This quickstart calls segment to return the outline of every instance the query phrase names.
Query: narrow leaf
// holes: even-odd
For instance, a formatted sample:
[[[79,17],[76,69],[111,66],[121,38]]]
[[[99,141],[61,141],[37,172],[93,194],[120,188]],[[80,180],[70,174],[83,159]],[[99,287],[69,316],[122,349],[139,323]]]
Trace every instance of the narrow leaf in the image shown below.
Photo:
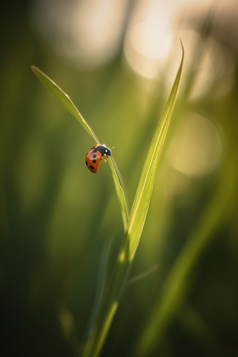
[[[163,339],[167,329],[173,318],[182,308],[190,291],[192,284],[191,273],[196,266],[206,250],[214,241],[220,237],[218,233],[220,229],[231,222],[234,218],[233,213],[236,212],[237,202],[237,196],[234,192],[238,178],[238,171],[233,169],[236,167],[237,157],[230,157],[223,169],[219,184],[212,198],[207,205],[202,213],[196,229],[195,227],[186,241],[186,243],[174,262],[161,289],[160,296],[151,316],[144,328],[139,342],[136,356],[142,356],[149,355],[154,350],[154,346],[160,344]]]
[[[113,237],[109,240],[111,241],[106,240],[103,247],[100,260],[99,265],[97,276],[97,280],[94,295],[94,300],[91,311],[90,316],[88,321],[88,325],[86,331],[86,336],[88,339],[88,336],[95,323],[96,317],[98,312],[102,297],[104,288],[105,288],[106,274],[108,264],[109,256],[111,248]]]
[[[128,273],[141,236],[148,209],[152,192],[159,153],[160,153],[165,139],[176,98],[182,71],[184,56],[184,50],[181,42],[182,50],[182,57],[180,66],[170,95],[163,115],[156,131],[149,150],[142,173],[140,181],[134,201],[129,221],[128,230],[126,234],[124,242],[118,256],[115,268],[112,274],[110,283],[105,292],[96,322],[86,343],[84,348],[83,357],[98,357],[100,353],[108,333],[119,303],[120,296],[125,285]]]
[[[128,233],[127,238],[129,241],[129,259],[132,260],[135,254],[142,233],[148,210],[155,178],[159,155],[161,152],[169,126],[171,117],[175,103],[180,81],[184,58],[184,49],[181,41],[182,53],[182,57],[180,66],[171,92],[163,114],[157,128],[150,147],[144,166],[133,204],[129,220]]]
[[[128,219],[129,215],[128,211],[127,200],[125,194],[124,185],[115,161],[113,157],[109,157],[109,158],[108,162],[111,170],[117,194],[121,207],[122,220],[123,222],[124,230],[126,233],[128,226]]]
[[[34,73],[40,81],[43,84],[53,97],[59,101],[77,120],[83,127],[88,133],[98,144],[100,143],[97,137],[91,128],[78,110],[73,102],[67,94],[50,78],[43,72],[38,68],[34,66],[31,66],[31,68]]]
[[[91,137],[96,141],[96,143],[100,144],[100,142],[95,134],[91,128],[85,120],[75,105],[68,95],[50,78],[43,72],[35,66],[31,66],[33,72],[54,98],[58,100],[77,120]],[[110,157],[108,161],[111,170],[119,202],[121,206],[121,211],[124,230],[126,232],[128,225],[128,207],[125,193],[121,177],[118,169],[114,159]]]

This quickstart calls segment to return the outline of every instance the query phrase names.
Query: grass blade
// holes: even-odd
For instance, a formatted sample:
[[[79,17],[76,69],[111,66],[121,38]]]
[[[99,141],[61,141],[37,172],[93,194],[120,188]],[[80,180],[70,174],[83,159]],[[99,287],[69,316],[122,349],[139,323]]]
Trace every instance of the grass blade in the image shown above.
[[[119,299],[123,288],[126,282],[127,276],[141,236],[149,205],[153,187],[156,172],[158,157],[162,149],[169,125],[172,113],[175,103],[180,81],[182,71],[184,56],[184,50],[181,42],[182,50],[182,57],[179,69],[170,95],[162,117],[157,128],[148,153],[136,194],[130,216],[128,230],[123,244],[118,256],[114,272],[112,274],[110,283],[104,296],[94,328],[92,330],[83,352],[83,357],[98,357],[100,353],[108,333],[119,303]]]
[[[111,170],[117,194],[121,207],[122,220],[123,222],[124,230],[126,233],[128,226],[128,221],[129,217],[127,201],[125,194],[124,185],[115,161],[113,157],[109,157],[109,158],[108,162]]]
[[[100,142],[95,134],[91,128],[85,120],[75,105],[68,95],[49,77],[45,73],[35,66],[34,65],[30,67],[34,73],[40,81],[55,99],[56,99],[73,115],[86,131],[96,142],[96,143],[100,144]],[[114,159],[110,157],[108,161],[111,170],[119,202],[121,206],[121,211],[123,224],[125,233],[127,231],[128,223],[128,206],[122,180],[118,169]]]
[[[181,309],[185,302],[191,288],[192,284],[190,275],[204,252],[215,240],[220,237],[219,234],[214,234],[222,227],[233,219],[232,212],[236,212],[235,208],[237,203],[236,195],[234,195],[234,188],[236,185],[238,172],[235,170],[237,158],[231,156],[227,165],[223,168],[223,172],[218,186],[214,196],[204,210],[198,223],[197,227],[188,238],[186,243],[174,263],[167,277],[161,290],[160,297],[156,306],[141,335],[140,342],[137,346],[137,356],[142,356],[149,355],[153,350],[155,345],[159,345],[163,340],[166,331],[170,323],[174,317]]]
[[[40,69],[33,65],[31,68],[34,73],[40,81],[55,99],[56,99],[70,112],[83,127],[86,131],[98,144],[100,143],[97,137],[91,128],[78,110],[73,102],[67,94],[50,78],[43,72]]]
[[[88,324],[85,335],[87,339],[91,330],[94,325],[100,304],[103,295],[103,291],[105,287],[106,276],[108,263],[113,237],[111,237],[109,242],[108,238],[104,244],[101,255],[97,276],[97,280],[94,295],[94,300],[91,311],[89,321],[88,319]]]
[[[184,49],[181,41],[182,53],[182,57],[180,66],[171,92],[163,114],[157,128],[150,147],[144,166],[139,184],[137,190],[131,211],[129,222],[127,239],[129,240],[129,257],[131,261],[135,254],[143,229],[148,210],[155,178],[159,154],[161,153],[170,122],[178,91],[182,70],[184,58]]]

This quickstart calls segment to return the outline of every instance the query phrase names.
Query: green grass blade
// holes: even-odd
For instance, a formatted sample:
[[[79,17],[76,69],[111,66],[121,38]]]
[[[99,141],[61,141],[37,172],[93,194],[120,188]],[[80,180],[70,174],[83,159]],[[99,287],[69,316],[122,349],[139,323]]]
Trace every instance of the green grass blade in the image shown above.
[[[129,240],[129,257],[131,261],[135,254],[142,233],[148,210],[155,178],[159,154],[161,153],[170,122],[171,117],[175,103],[181,77],[184,58],[184,49],[181,42],[182,52],[182,57],[179,69],[171,92],[163,114],[157,128],[150,147],[144,166],[133,204],[131,211],[129,222],[127,239]]]
[[[209,203],[205,208],[197,225],[197,227],[188,238],[186,243],[174,263],[165,281],[160,293],[160,297],[157,304],[152,313],[151,317],[145,326],[141,335],[140,341],[137,345],[137,356],[142,356],[149,355],[154,350],[154,346],[159,344],[163,341],[166,331],[175,315],[181,310],[191,289],[192,284],[191,277],[191,273],[198,263],[204,252],[220,235],[215,233],[234,219],[232,212],[236,212],[237,196],[234,192],[234,187],[236,187],[238,172],[234,169],[237,158],[231,156],[223,170],[219,185],[213,197]]]
[[[125,253],[123,261],[119,256],[114,269],[108,285],[107,285],[95,324],[91,331],[91,332],[83,350],[82,357],[97,357],[99,356],[109,331],[110,327],[119,304],[119,299],[123,289],[129,269],[130,264],[126,248],[125,246],[124,249]]]
[[[123,222],[124,230],[126,233],[128,226],[128,221],[129,217],[127,201],[124,188],[123,182],[118,169],[115,161],[113,157],[109,157],[109,158],[108,162],[111,170],[117,194],[121,207],[122,220]]]
[[[50,78],[43,72],[38,68],[35,66],[31,66],[31,68],[34,73],[40,81],[43,84],[53,97],[59,101],[77,120],[83,127],[86,131],[98,144],[100,143],[97,137],[91,128],[78,110],[73,102],[67,94]]]
[[[91,310],[89,319],[85,335],[87,339],[94,325],[98,312],[102,298],[105,285],[107,269],[110,252],[112,243],[113,237],[111,237],[109,242],[108,238],[104,243],[99,264],[97,276],[97,280],[95,288],[94,297],[94,301]]]
[[[115,268],[112,274],[110,283],[106,290],[95,325],[84,348],[83,357],[98,357],[105,341],[119,303],[119,299],[123,288],[125,285],[129,269],[140,239],[147,213],[149,205],[156,172],[158,157],[163,145],[169,125],[178,90],[182,71],[184,56],[184,50],[182,45],[182,57],[179,69],[170,95],[163,115],[156,131],[149,150],[142,173],[133,205],[129,221],[128,231],[125,237],[124,243],[119,253]]]
[[[31,66],[33,72],[54,98],[58,100],[77,120],[91,137],[96,141],[96,143],[100,144],[100,142],[95,134],[91,128],[85,120],[75,105],[67,94],[50,78],[43,72],[35,66]],[[114,159],[110,157],[108,161],[111,170],[119,202],[121,206],[122,222],[123,220],[124,231],[127,231],[128,223],[128,206],[122,180],[118,169]]]

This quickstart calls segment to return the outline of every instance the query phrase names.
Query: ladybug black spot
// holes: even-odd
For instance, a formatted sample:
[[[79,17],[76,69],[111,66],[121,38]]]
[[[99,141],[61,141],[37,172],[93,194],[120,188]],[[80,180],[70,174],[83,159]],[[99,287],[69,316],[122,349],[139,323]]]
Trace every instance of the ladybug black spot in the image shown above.
[[[98,150],[96,148],[92,151],[94,152],[97,152]]]
[[[98,156],[94,154],[93,157],[94,158],[96,158]]]
[[[95,168],[92,166],[90,166],[90,169],[94,170]]]
[[[96,160],[92,160],[93,163],[96,163]]]
[[[85,162],[88,167],[88,164],[86,160]]]

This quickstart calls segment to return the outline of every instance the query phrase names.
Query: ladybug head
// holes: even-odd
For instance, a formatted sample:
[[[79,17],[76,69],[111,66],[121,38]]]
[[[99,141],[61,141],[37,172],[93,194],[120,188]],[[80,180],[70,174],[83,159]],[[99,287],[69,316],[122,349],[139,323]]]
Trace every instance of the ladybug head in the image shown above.
[[[109,149],[106,145],[102,144],[104,145],[100,145],[96,147],[97,150],[103,154],[101,155],[112,156],[112,152],[111,149]]]

